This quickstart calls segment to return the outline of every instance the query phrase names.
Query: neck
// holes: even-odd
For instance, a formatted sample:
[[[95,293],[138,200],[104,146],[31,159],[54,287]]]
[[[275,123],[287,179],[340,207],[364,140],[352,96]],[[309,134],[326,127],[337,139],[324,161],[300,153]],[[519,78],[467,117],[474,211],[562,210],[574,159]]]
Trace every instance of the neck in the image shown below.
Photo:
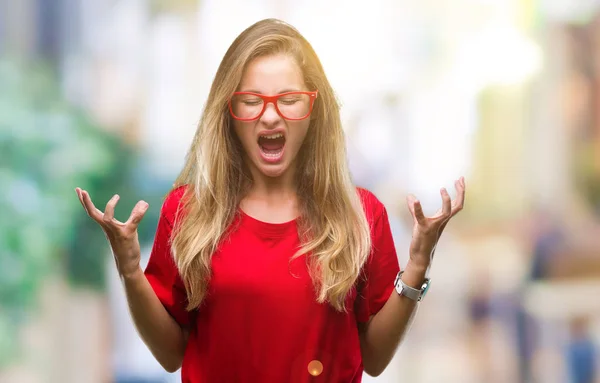
[[[299,213],[297,191],[293,171],[289,169],[285,173],[278,177],[267,177],[258,171],[253,171],[253,180],[252,185],[240,202],[240,206],[244,212],[255,218],[265,222],[277,223],[288,222],[296,218]]]
[[[253,179],[252,186],[248,192],[248,196],[252,196],[257,198],[270,200],[274,202],[281,199],[288,199],[293,196],[296,196],[297,189],[293,169],[289,169],[285,173],[277,177],[268,177],[263,174],[258,174],[258,170],[252,173]]]

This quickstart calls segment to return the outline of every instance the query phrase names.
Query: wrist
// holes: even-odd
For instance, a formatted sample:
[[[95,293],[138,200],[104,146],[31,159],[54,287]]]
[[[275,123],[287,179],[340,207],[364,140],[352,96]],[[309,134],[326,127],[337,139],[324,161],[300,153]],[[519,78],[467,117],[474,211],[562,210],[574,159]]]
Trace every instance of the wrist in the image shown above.
[[[120,276],[122,280],[122,281],[127,282],[135,281],[145,274],[144,273],[142,269],[138,264],[138,267],[130,270],[124,271],[123,272],[119,271]]]
[[[431,254],[423,254],[410,252],[409,255],[408,261],[408,265],[412,265],[417,268],[421,269],[423,268],[428,269],[431,264]]]
[[[409,262],[404,270],[404,272],[402,275],[402,281],[408,286],[416,289],[420,289],[423,283],[426,278],[429,267],[430,266],[411,262]]]
[[[427,270],[430,268],[431,262],[431,257],[432,256],[412,254],[411,252],[407,265],[407,269],[409,266],[419,270],[423,269]]]

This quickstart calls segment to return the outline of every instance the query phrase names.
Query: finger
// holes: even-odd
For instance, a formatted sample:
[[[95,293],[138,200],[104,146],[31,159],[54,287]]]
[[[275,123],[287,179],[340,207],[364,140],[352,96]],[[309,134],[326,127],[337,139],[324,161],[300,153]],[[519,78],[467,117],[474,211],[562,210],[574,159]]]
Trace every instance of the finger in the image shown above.
[[[419,200],[415,200],[413,204],[414,214],[414,216],[417,221],[420,225],[425,225],[426,223],[426,218],[423,212],[422,207]]]
[[[87,213],[89,214],[85,205],[83,201],[82,192],[82,190],[78,187],[76,187],[75,190],[79,201],[82,206],[86,212]]]
[[[453,214],[463,209],[464,204],[465,191],[464,186],[464,181],[458,179],[455,183],[455,187],[457,192],[457,196],[453,202]]]
[[[446,189],[447,188],[442,188],[440,191],[442,198],[443,203],[442,206],[442,216],[445,220],[451,216],[452,210],[452,204],[451,199]]]
[[[414,203],[417,199],[413,194],[409,194],[406,198],[408,208],[411,213],[411,214],[414,218],[415,215],[414,208]]]
[[[146,212],[149,206],[145,201],[139,201],[134,207],[130,216],[126,223],[126,225],[133,225],[135,228],[140,223]]]
[[[107,224],[113,224],[115,223],[114,214],[114,210],[117,203],[119,199],[119,195],[115,194],[108,202],[105,209],[104,216],[104,222]]]
[[[81,194],[84,206],[89,216],[96,221],[96,222],[101,223],[103,219],[103,214],[100,210],[95,207],[89,195],[85,190],[81,190],[80,192]]]

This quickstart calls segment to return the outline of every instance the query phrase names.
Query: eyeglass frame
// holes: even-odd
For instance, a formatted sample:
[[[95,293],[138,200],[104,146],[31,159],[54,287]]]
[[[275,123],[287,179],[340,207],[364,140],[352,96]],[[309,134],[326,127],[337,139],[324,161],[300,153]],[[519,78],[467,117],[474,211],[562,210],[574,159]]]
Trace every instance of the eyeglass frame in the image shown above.
[[[318,90],[313,91],[297,91],[287,92],[271,96],[261,94],[252,92],[234,92],[228,103],[230,114],[234,119],[247,122],[257,120],[261,118],[266,110],[267,105],[271,102],[274,106],[276,111],[281,118],[291,121],[297,121],[306,119],[311,115],[314,105],[314,103],[318,96]],[[309,96],[310,104],[308,113],[304,116],[300,118],[288,118],[283,115],[277,104],[277,100],[283,96],[290,95],[293,94],[305,94]],[[234,115],[232,104],[232,98],[237,95],[250,95],[258,97],[263,100],[263,107],[261,111],[256,117],[250,118],[241,118]]]

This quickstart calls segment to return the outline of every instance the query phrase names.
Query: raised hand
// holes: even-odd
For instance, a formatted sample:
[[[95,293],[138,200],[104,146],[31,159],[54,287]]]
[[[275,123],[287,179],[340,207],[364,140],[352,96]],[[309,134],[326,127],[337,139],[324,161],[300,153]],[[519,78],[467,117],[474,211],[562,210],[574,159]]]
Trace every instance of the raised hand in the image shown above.
[[[121,222],[114,218],[114,213],[115,207],[119,199],[118,195],[114,196],[108,201],[104,213],[95,207],[88,193],[80,188],[76,188],[75,190],[80,201],[88,216],[98,223],[104,232],[109,242],[118,271],[121,276],[128,276],[140,270],[140,248],[137,229],[139,224],[148,208],[148,204],[144,201],[140,201],[135,205],[129,218],[125,223]]]
[[[442,207],[431,217],[425,217],[420,203],[413,194],[407,197],[407,204],[413,218],[413,225],[412,240],[410,246],[410,261],[415,264],[424,268],[428,268],[430,264],[440,237],[447,224],[451,218],[463,209],[465,197],[465,185],[464,176],[454,182],[457,193],[456,198],[452,201],[445,187],[441,189]]]

